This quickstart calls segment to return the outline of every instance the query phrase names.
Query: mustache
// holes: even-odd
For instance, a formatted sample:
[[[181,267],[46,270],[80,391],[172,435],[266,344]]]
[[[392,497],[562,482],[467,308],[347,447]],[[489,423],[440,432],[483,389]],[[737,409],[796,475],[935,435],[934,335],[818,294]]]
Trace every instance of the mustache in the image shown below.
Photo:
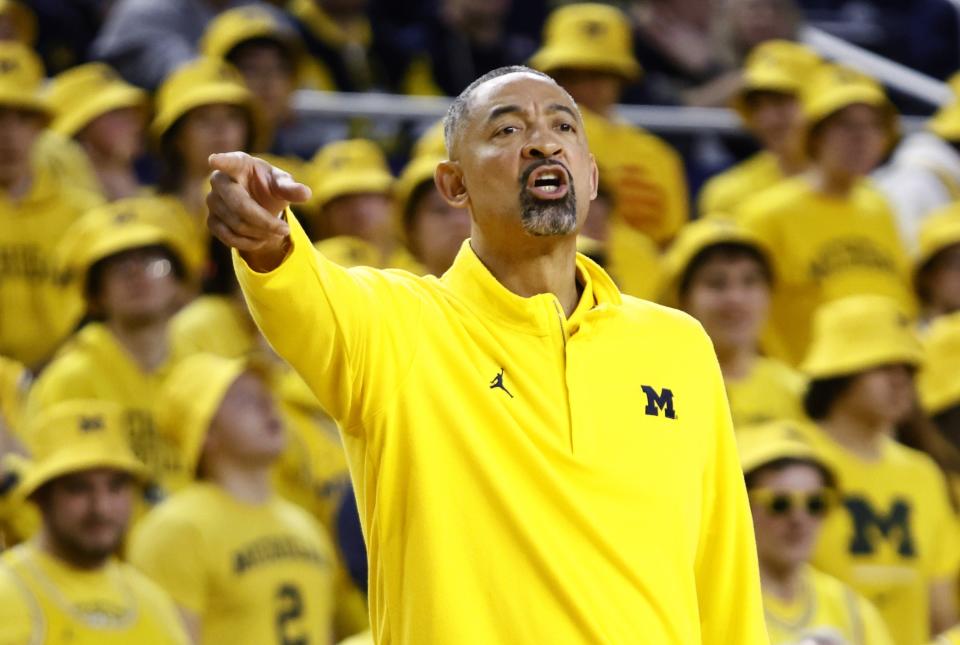
[[[557,160],[551,159],[541,159],[532,163],[526,168],[521,173],[518,180],[522,189],[526,188],[530,175],[541,167],[549,165],[561,167],[566,174],[568,185],[572,186],[572,176],[570,171],[565,164]]]

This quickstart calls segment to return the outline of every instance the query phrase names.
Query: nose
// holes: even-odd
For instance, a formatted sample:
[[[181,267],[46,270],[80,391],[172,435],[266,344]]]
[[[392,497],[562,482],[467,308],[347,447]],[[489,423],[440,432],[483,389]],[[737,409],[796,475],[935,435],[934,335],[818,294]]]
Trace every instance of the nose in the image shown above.
[[[559,142],[545,138],[535,136],[523,146],[522,153],[525,158],[537,160],[550,158],[559,156],[563,151],[562,147]]]

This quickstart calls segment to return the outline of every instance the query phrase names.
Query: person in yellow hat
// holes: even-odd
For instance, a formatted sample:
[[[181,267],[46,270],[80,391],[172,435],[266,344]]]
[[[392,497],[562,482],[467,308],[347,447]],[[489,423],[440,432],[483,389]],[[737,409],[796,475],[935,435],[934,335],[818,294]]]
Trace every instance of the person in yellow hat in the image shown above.
[[[400,268],[422,273],[422,269],[399,242],[392,213],[392,191],[394,180],[382,151],[373,141],[362,139],[352,139],[330,143],[321,149],[311,161],[308,173],[313,194],[309,208],[315,214],[311,221],[311,234],[321,252],[343,266],[365,266]]]
[[[448,159],[443,138],[442,124],[438,123],[425,132],[415,146],[411,157],[394,186],[395,194],[393,207],[395,212],[394,218],[397,228],[413,256],[429,274],[440,276],[451,266],[462,245],[470,233],[470,217],[466,210],[452,207],[443,199],[434,181],[434,171],[438,163]]]
[[[689,218],[687,189],[682,160],[668,144],[654,135],[616,119],[615,107],[625,87],[641,76],[640,64],[633,58],[630,23],[618,8],[597,3],[581,3],[562,6],[551,13],[544,27],[543,46],[529,59],[530,66],[552,76],[571,94],[581,110],[591,149],[613,195],[615,226],[630,226],[646,234],[661,246],[669,241]]]
[[[960,311],[960,201],[931,212],[924,220],[919,229],[917,252],[913,260],[913,284],[921,309],[919,322],[922,327],[940,316]]]
[[[851,296],[825,305],[817,312],[813,341],[801,368],[810,380],[804,399],[805,410],[816,424],[806,435],[820,457],[836,474],[841,501],[840,510],[825,521],[812,563],[818,568],[846,582],[877,606],[897,644],[921,643],[958,621],[955,588],[960,555],[958,522],[950,504],[946,479],[936,463],[926,454],[904,446],[894,439],[897,426],[910,415],[916,397],[912,373],[922,360],[921,347],[908,320],[900,313],[896,301],[878,295]]]
[[[244,361],[197,353],[177,365],[156,401],[160,429],[178,449],[188,470],[199,478],[148,514],[134,531],[129,548],[130,561],[161,585],[174,599],[195,643],[217,643],[320,642],[328,642],[333,630],[335,599],[336,557],[327,534],[305,511],[276,495],[271,485],[270,470],[285,448],[286,435],[279,413],[263,378]]]
[[[299,87],[312,87],[317,74],[317,62],[305,53],[301,38],[286,14],[268,5],[256,4],[229,9],[220,14],[208,25],[200,44],[200,51],[204,56],[226,60],[238,69],[256,100],[264,132],[261,143],[262,149],[277,157],[310,158],[337,133],[328,122],[299,115],[293,108],[293,92]]]
[[[4,553],[0,559],[0,624],[5,645],[89,643],[103,644],[186,645],[189,641],[171,600],[157,585],[133,567],[116,559],[129,526],[136,490],[147,478],[146,469],[126,447],[122,430],[122,409],[106,402],[78,399],[57,404],[31,423],[29,431],[33,461],[17,485],[19,494],[30,500],[39,509],[42,520],[38,534],[29,541]]]
[[[28,398],[26,414],[29,419],[59,401],[75,398],[89,398],[113,401],[125,408],[125,428],[132,451],[147,465],[164,491],[181,484],[183,475],[179,457],[156,432],[152,403],[164,378],[182,355],[169,336],[169,321],[182,302],[185,291],[197,272],[197,258],[191,255],[191,245],[185,234],[170,225],[170,212],[157,209],[159,203],[146,197],[117,201],[88,213],[68,233],[68,241],[61,253],[69,270],[74,274],[73,285],[86,298],[88,322],[69,341],[34,383]]]
[[[919,371],[917,380],[920,399],[923,409],[939,430],[941,435],[960,449],[960,381],[957,377],[957,366],[960,362],[960,311],[939,317],[933,321],[923,337],[924,357]],[[960,491],[960,477],[955,482],[955,488]]]
[[[698,319],[711,338],[723,375],[735,428],[778,419],[805,419],[801,403],[805,380],[796,371],[777,360],[759,354],[759,337],[769,309],[770,294],[775,280],[768,251],[758,238],[732,221],[710,218],[692,222],[683,228],[664,257],[661,301],[670,306],[676,306]]]
[[[253,150],[257,139],[257,119],[252,96],[239,72],[230,64],[218,59],[199,58],[175,70],[165,79],[156,96],[155,116],[149,127],[151,137],[159,151],[161,169],[156,192],[172,207],[177,208],[194,220],[194,242],[206,255],[209,237],[204,226],[206,211],[204,199],[209,189],[207,159],[210,154],[236,149]]]
[[[950,98],[927,122],[923,130],[909,134],[900,142],[887,163],[873,174],[875,181],[893,206],[901,235],[909,250],[915,251],[918,241],[919,229],[929,214],[960,199],[960,71],[949,79]]]
[[[807,168],[807,157],[801,141],[802,112],[800,101],[801,90],[821,60],[815,52],[802,44],[780,40],[772,40],[760,44],[751,51],[744,64],[742,86],[733,99],[733,107],[761,146],[761,151],[744,161],[710,179],[701,190],[697,207],[701,216],[712,214],[732,214],[750,197],[788,177],[798,174]]]
[[[36,369],[47,361],[75,324],[82,310],[81,300],[65,290],[54,256],[54,250],[71,223],[100,201],[100,197],[58,180],[49,164],[43,163],[35,156],[38,138],[49,120],[50,110],[42,95],[43,69],[39,58],[24,45],[16,42],[0,42],[0,258],[0,312],[0,353]]]
[[[915,303],[909,281],[909,263],[887,201],[865,178],[889,148],[896,128],[896,116],[881,87],[873,80],[853,70],[824,63],[810,81],[804,95],[803,142],[811,161],[811,170],[759,193],[743,205],[739,217],[771,250],[777,282],[773,295],[770,318],[764,337],[764,352],[796,366],[802,359],[809,345],[813,312],[820,305],[845,296],[868,293],[895,298],[906,315],[914,315]]]
[[[87,63],[62,72],[53,79],[48,88],[47,98],[56,111],[50,129],[63,136],[78,141],[86,153],[97,176],[100,190],[107,201],[134,196],[143,190],[133,162],[143,153],[148,98],[145,92],[123,81],[113,69],[102,63]]]
[[[28,6],[19,0],[0,0],[0,41],[17,41],[32,47],[36,39],[37,25],[36,16]]]
[[[444,125],[449,159],[438,165],[434,177],[448,203],[471,211],[471,237],[442,278],[366,267],[343,268],[316,251],[288,205],[309,198],[310,188],[243,152],[212,157],[209,227],[234,250],[234,266],[252,314],[269,342],[296,370],[340,426],[369,552],[371,626],[375,641],[397,643],[513,642],[520,633],[527,642],[637,642],[766,645],[754,538],[722,380],[709,339],[696,321],[682,313],[622,294],[601,267],[576,252],[577,239],[598,186],[598,173],[574,100],[549,75],[518,65],[483,74],[451,103]],[[517,594],[490,593],[490,589],[519,589]]]
[[[859,643],[863,645],[893,645],[888,629],[875,607],[845,584],[813,567],[809,563],[823,521],[830,512],[836,512],[835,476],[791,422],[777,421],[742,429],[737,436],[740,457],[750,501],[757,544],[767,628],[773,645],[814,642],[843,643]]]

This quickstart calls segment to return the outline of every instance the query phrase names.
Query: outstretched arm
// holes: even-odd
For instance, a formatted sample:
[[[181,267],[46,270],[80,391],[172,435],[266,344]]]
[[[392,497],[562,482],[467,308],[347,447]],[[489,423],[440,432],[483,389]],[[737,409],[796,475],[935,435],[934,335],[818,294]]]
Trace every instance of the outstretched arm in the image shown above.
[[[235,249],[234,266],[251,314],[273,348],[299,372],[331,416],[348,432],[387,404],[387,398],[395,393],[412,356],[419,303],[403,280],[374,269],[344,269],[318,254],[292,214],[286,209],[290,202],[309,198],[309,189],[293,180],[290,175],[242,152],[211,156],[212,190],[208,198],[208,227],[215,236]]]

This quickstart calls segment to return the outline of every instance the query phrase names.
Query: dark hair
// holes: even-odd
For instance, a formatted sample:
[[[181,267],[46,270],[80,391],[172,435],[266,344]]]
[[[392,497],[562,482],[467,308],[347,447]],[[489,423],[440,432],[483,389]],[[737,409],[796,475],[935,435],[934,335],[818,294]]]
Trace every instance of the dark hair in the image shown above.
[[[414,220],[414,215],[424,197],[429,193],[429,190],[435,186],[433,178],[431,177],[417,184],[413,189],[402,213],[402,225],[405,232],[409,233],[412,228]]]
[[[681,298],[687,293],[697,272],[705,265],[714,260],[732,261],[742,259],[752,260],[760,266],[764,278],[768,285],[772,285],[773,279],[772,269],[767,259],[759,249],[747,243],[732,241],[727,241],[710,245],[698,252],[690,261],[682,274],[679,285],[678,294]]]
[[[820,379],[814,379],[809,382],[803,398],[803,406],[807,415],[815,421],[823,419],[828,415],[836,400],[848,390],[856,376],[850,375],[839,376]]]
[[[954,405],[943,410],[931,416],[931,420],[935,425],[941,435],[960,450],[960,401]]]
[[[764,464],[744,474],[745,483],[748,490],[756,487],[757,481],[763,473],[772,472],[778,472],[792,466],[801,465],[810,467],[818,471],[822,478],[825,487],[833,489],[837,488],[837,483],[831,471],[818,461],[812,458],[800,457],[782,457]]]
[[[293,45],[279,38],[267,36],[263,36],[242,41],[229,50],[225,57],[227,61],[236,66],[238,60],[243,54],[252,49],[265,48],[270,48],[279,52],[287,71],[292,75],[296,73],[297,67],[297,60],[296,51]]]
[[[521,65],[511,65],[494,69],[482,75],[467,86],[453,101],[450,105],[443,120],[444,132],[444,139],[448,155],[452,155],[453,144],[460,135],[463,121],[467,115],[470,102],[477,88],[489,81],[502,76],[517,73],[524,73],[543,78],[560,87],[552,77],[540,71]],[[575,106],[575,102],[566,91],[560,88]]]

